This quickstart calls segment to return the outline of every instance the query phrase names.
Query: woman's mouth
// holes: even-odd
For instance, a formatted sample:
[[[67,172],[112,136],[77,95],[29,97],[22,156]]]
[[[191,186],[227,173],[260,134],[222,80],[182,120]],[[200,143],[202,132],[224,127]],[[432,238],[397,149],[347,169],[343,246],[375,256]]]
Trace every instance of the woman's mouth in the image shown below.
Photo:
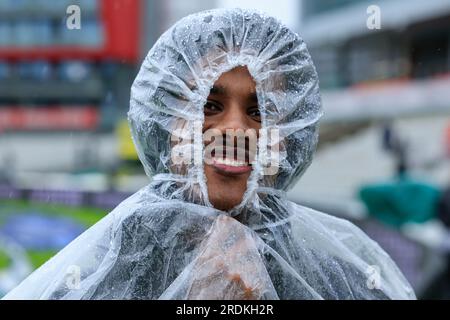
[[[211,165],[220,172],[230,174],[240,174],[249,172],[252,170],[252,166],[246,162],[244,161],[227,158],[219,158],[213,157],[212,159],[212,163]]]

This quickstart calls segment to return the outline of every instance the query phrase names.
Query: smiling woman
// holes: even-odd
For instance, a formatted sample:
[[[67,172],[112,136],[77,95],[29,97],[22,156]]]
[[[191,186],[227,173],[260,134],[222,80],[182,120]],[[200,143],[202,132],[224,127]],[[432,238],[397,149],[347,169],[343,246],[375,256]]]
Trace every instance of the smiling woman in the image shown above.
[[[288,201],[285,194],[311,163],[318,136],[318,121],[322,114],[317,74],[305,44],[301,38],[277,20],[257,12],[237,9],[217,9],[185,17],[163,34],[148,54],[132,87],[129,120],[139,157],[152,182],[123,202],[103,219],[75,240],[10,293],[5,298],[74,299],[411,299],[415,296],[410,286],[389,256],[360,230],[348,222]],[[174,163],[173,149],[186,151],[181,163]],[[266,170],[271,157],[278,157],[275,170]],[[172,138],[178,129],[183,141],[175,144]],[[254,132],[254,136],[240,139],[242,132]],[[71,272],[74,266],[80,271],[76,280]],[[280,133],[268,140],[267,131]],[[268,155],[265,150],[279,150]]]

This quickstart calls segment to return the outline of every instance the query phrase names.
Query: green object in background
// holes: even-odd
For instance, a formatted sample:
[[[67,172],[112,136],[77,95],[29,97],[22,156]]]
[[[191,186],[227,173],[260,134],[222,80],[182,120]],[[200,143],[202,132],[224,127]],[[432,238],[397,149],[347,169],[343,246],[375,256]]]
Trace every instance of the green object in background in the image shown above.
[[[359,192],[359,196],[368,210],[369,214],[380,220],[380,221],[393,226],[398,227],[405,223],[410,222],[421,223],[433,218],[437,215],[437,202],[441,192],[434,186],[413,180],[407,177],[401,177],[399,180],[383,184],[368,185],[361,188]]]
[[[73,207],[56,204],[33,203],[21,200],[0,200],[0,225],[2,224],[7,216],[28,211],[38,211],[50,216],[69,217],[75,221],[77,221],[86,227],[86,229],[93,225],[106,215],[108,211],[102,209],[83,207]],[[33,268],[38,268],[49,259],[57,253],[57,251],[51,250],[40,251],[36,250],[26,250],[26,253]],[[0,270],[8,267],[10,263],[10,258],[0,249]]]
[[[33,267],[36,269],[42,265],[57,253],[57,251],[50,251],[52,250],[44,251],[40,251],[28,250],[27,253],[29,259]]]
[[[106,215],[108,211],[102,209],[86,207],[73,207],[56,204],[33,203],[21,200],[0,200],[0,224],[2,221],[2,215],[13,214],[20,211],[26,211],[35,210],[43,212],[49,215],[70,217],[88,227],[93,225]]]
[[[0,270],[6,268],[10,265],[11,261],[11,260],[7,254],[0,249]]]

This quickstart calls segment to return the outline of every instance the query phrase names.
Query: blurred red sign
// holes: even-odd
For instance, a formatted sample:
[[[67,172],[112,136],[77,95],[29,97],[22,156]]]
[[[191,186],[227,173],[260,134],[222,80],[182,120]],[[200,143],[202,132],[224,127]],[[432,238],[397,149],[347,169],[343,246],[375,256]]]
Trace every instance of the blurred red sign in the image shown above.
[[[0,131],[15,130],[88,130],[96,128],[99,120],[98,109],[88,106],[76,106],[64,107],[56,106],[54,107],[0,107]]]
[[[0,46],[0,59],[26,60],[43,59],[55,60],[76,59],[99,60],[110,59],[123,62],[134,63],[138,61],[140,52],[140,42],[142,5],[141,0],[98,0],[100,6],[99,15],[99,23],[104,33],[104,39],[92,47],[78,44],[65,44],[53,43],[47,46],[35,46],[31,47],[11,46]],[[67,18],[66,12],[62,12],[61,18]],[[81,28],[81,32],[86,29]]]

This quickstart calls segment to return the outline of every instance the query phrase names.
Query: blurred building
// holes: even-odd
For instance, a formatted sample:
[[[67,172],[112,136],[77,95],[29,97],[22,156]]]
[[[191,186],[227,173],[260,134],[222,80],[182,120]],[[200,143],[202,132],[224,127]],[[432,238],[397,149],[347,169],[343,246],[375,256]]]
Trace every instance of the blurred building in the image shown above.
[[[450,2],[445,0],[417,1],[405,1],[401,0],[387,1],[346,0],[336,1],[321,0],[317,1],[303,0],[300,33],[307,43],[316,65],[324,94],[323,99],[327,109],[325,119],[374,118],[383,118],[387,116],[448,111],[449,92],[445,88],[449,85],[450,63]],[[380,29],[370,29],[367,24],[371,17],[371,5],[379,7]]]
[[[101,153],[109,155],[111,135],[118,119],[125,116],[128,105],[130,84],[136,71],[136,66],[140,60],[141,0],[107,0],[47,1],[23,1],[1,0],[0,5],[0,166],[9,172],[13,169],[22,170],[65,171],[85,169],[99,163],[101,167],[107,165],[108,160],[102,161]],[[70,29],[66,23],[73,13],[67,10],[70,4],[80,7],[80,28]]]
[[[304,0],[301,33],[308,43],[319,68],[322,86],[328,88],[343,87],[358,84],[362,82],[377,81],[389,79],[413,79],[426,78],[447,74],[450,70],[450,2],[445,0],[417,1],[405,1],[401,0],[385,1],[350,0],[332,1],[324,0],[314,1]],[[366,9],[371,5],[377,5],[380,10],[380,29],[369,29],[366,23],[370,15]]]
[[[407,145],[408,162],[415,172],[440,185],[447,183],[448,167],[444,160],[445,131],[450,119],[450,20],[450,2],[445,0],[413,1],[396,0],[386,1],[344,0],[339,1],[317,0],[303,0],[299,32],[306,41],[319,75],[324,111],[321,136],[322,147],[335,150],[330,152],[338,156],[325,160],[325,153],[318,153],[312,168],[307,172],[294,193],[319,198],[324,194],[342,199],[353,199],[357,186],[378,179],[388,179],[394,175],[395,159],[382,150],[381,136],[384,124],[389,123],[396,128]],[[368,8],[373,5],[379,6],[380,29],[370,29],[366,24],[371,15]],[[334,179],[339,186],[335,185],[323,174],[329,170],[346,174],[344,179]],[[312,191],[314,183],[321,192]]]
[[[395,0],[386,1],[348,0],[333,1],[325,0],[302,0],[299,34],[305,39],[319,75],[324,111],[321,136],[322,144],[333,143],[333,147],[343,158],[334,160],[342,167],[354,173],[345,180],[352,186],[347,189],[340,187],[340,196],[346,192],[348,197],[353,197],[355,186],[377,177],[381,179],[390,177],[394,173],[393,165],[382,165],[394,162],[381,148],[381,133],[383,125],[390,123],[397,128],[401,136],[408,144],[408,154],[411,165],[432,181],[441,185],[446,183],[448,170],[444,169],[444,147],[445,129],[449,122],[450,98],[450,4],[447,0],[413,1]],[[380,29],[369,28],[367,23],[371,16],[373,4],[379,9]],[[377,161],[369,161],[367,145],[378,145],[378,149],[371,150],[378,155]],[[310,169],[306,174],[315,175],[309,180],[324,181]],[[356,168],[349,159],[359,160],[361,165]],[[338,145],[339,140],[348,147],[346,152]],[[353,135],[366,129],[363,134]]]

